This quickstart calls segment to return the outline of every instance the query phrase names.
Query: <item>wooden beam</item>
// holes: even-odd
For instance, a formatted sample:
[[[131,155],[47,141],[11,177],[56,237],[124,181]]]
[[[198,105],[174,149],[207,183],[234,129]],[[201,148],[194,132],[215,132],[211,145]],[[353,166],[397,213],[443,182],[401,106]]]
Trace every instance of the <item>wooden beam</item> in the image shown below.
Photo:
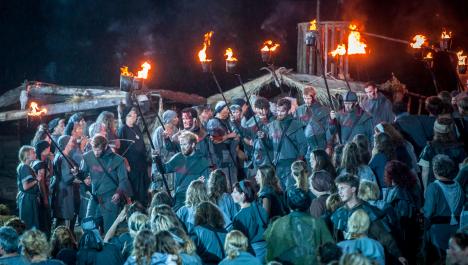
[[[22,85],[16,88],[10,90],[6,92],[0,96],[0,108],[6,107],[14,104],[19,102],[19,99],[21,91],[26,89],[26,88],[25,84]]]
[[[47,109],[47,115],[52,115],[66,113],[71,113],[80,111],[84,111],[92,109],[97,109],[110,107],[117,106],[121,103],[125,103],[125,95],[120,97],[107,98],[95,99],[88,99],[78,102],[66,102],[62,103],[52,104],[41,106]],[[0,112],[0,122],[16,120],[24,119],[28,117],[26,113],[30,110],[13,110],[13,111]],[[138,95],[137,99],[140,102],[148,101],[147,95]]]

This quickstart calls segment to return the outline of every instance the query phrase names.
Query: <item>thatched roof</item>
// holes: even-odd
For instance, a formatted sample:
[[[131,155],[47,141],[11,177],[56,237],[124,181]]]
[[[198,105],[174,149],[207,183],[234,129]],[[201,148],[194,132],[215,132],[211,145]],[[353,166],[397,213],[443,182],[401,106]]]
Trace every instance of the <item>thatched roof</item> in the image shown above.
[[[294,73],[290,70],[284,68],[280,68],[275,71],[278,81],[285,86],[302,91],[307,86],[313,86],[317,92],[317,100],[322,104],[329,105],[329,102],[323,77],[311,75]],[[245,89],[250,98],[251,95],[257,95],[262,88],[275,82],[275,79],[271,73],[269,73],[244,84]],[[328,76],[327,81],[330,92],[333,98],[337,94],[344,94],[348,89],[345,81],[333,78]],[[244,94],[240,85],[234,88],[224,92],[227,99],[240,98],[244,98]],[[363,92],[363,83],[359,82],[349,81],[350,89],[362,96]],[[208,103],[214,103],[222,100],[222,96],[220,94],[216,94],[208,98]],[[278,89],[278,95],[280,92],[278,87]]]

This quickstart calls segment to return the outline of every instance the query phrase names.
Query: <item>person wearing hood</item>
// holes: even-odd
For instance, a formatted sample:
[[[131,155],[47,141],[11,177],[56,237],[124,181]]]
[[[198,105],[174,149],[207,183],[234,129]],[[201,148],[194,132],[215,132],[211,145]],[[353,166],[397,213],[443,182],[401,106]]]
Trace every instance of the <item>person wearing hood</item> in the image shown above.
[[[110,264],[121,265],[123,264],[123,260],[118,248],[118,247],[113,244],[108,243],[104,242],[102,238],[96,225],[95,220],[91,217],[86,217],[83,221],[81,225],[83,231],[83,235],[79,242],[79,250],[77,254],[77,265],[93,265]]]
[[[360,103],[361,108],[370,114],[373,118],[374,126],[382,122],[392,123],[395,119],[395,115],[392,109],[393,108],[392,104],[382,93],[378,91],[377,85],[373,82],[368,82],[364,85],[365,89],[366,97],[364,97]]]
[[[427,231],[429,235],[429,242],[435,251],[429,251],[434,254],[433,258],[443,260],[445,256],[450,236],[456,232],[459,227],[459,217],[463,207],[465,198],[464,192],[459,183],[453,180],[457,173],[457,169],[453,160],[448,155],[440,154],[434,157],[432,161],[433,170],[436,180],[428,185],[425,194],[425,201],[423,209]]]
[[[48,129],[52,137],[52,140],[58,142],[58,139],[64,134],[65,124],[65,119],[59,118],[55,118],[49,122],[48,125]],[[55,152],[55,146],[51,146],[51,150],[54,154]]]
[[[288,202],[291,211],[288,215],[281,217],[269,225],[264,235],[267,243],[267,251],[266,258],[267,262],[272,261],[278,261],[287,264],[319,264],[316,255],[318,246],[328,242],[334,242],[332,237],[323,220],[311,216],[308,212],[311,202],[310,196],[304,190],[297,188],[289,189],[287,194]]]
[[[80,166],[79,178],[83,180],[89,175],[91,180],[93,200],[91,200],[88,206],[87,216],[95,215],[96,207],[102,215],[104,224],[104,233],[109,229],[120,211],[120,202],[127,200],[132,194],[132,190],[127,176],[127,172],[123,157],[115,153],[109,148],[107,140],[104,136],[98,135],[93,137],[91,144],[93,149],[83,155],[83,160]]]
[[[306,153],[307,147],[306,139],[303,131],[301,122],[297,121],[290,113],[291,105],[291,101],[284,98],[277,101],[277,114],[276,119],[267,125],[268,131],[267,135],[260,133],[258,137],[265,137],[266,142],[272,146],[273,152],[273,162],[276,167],[276,171],[281,183],[282,189],[285,190],[295,184],[293,179],[291,176],[291,165],[294,161],[303,159]]]
[[[136,122],[138,117],[136,107],[124,107],[121,116],[124,122],[118,129],[118,138],[122,139],[119,150],[119,154],[125,158],[128,162],[128,177],[133,191],[133,195],[132,199],[139,202],[146,207],[149,202],[148,195],[148,191],[150,183],[150,179],[148,175],[148,170],[149,166],[147,152],[142,133]]]
[[[57,219],[56,225],[64,225],[71,229],[75,226],[71,222],[75,215],[76,210],[75,207],[75,194],[73,184],[75,178],[71,171],[72,169],[63,155],[57,152],[53,162],[54,172],[54,177],[51,186],[51,197],[53,217]],[[64,135],[59,138],[58,143],[59,146],[63,152],[73,164],[74,169],[79,167],[69,156],[70,152],[75,148],[75,141],[71,140],[72,136]]]
[[[209,120],[206,126],[209,134],[212,138],[214,152],[215,156],[213,158],[217,168],[222,170],[225,174],[227,178],[229,191],[231,191],[233,185],[237,180],[237,174],[238,176],[237,167],[238,161],[237,156],[238,144],[240,140],[239,136],[239,132],[229,118],[230,113],[228,105],[223,101],[219,101],[215,107],[215,117]]]
[[[360,134],[364,134],[367,138],[369,143],[373,143],[374,129],[372,116],[360,107],[358,103],[358,98],[356,93],[351,91],[347,91],[343,99],[344,103],[344,110],[339,112],[331,111],[330,114],[329,126],[327,130],[327,139],[333,139],[336,134],[338,134],[339,143],[346,143],[351,142],[355,135]]]
[[[170,110],[166,110],[162,116],[162,120],[163,124],[156,128],[152,134],[152,138],[155,148],[155,153],[161,158],[161,162],[165,163],[171,159],[176,153],[180,151],[178,143],[178,137],[181,132],[178,127],[179,123],[179,120],[177,112]],[[157,180],[159,180],[161,176],[153,177],[150,190],[154,193],[158,188],[160,186]],[[172,180],[174,177],[172,173],[169,173],[165,175],[167,179],[168,183],[172,183]],[[156,168],[155,163],[152,163],[152,172],[155,172]]]
[[[35,149],[37,160],[33,161],[31,165],[36,174],[42,181],[39,182],[40,195],[39,212],[39,226],[38,228],[49,236],[51,232],[51,209],[49,201],[50,189],[50,183],[51,175],[53,172],[52,167],[50,142],[44,140],[36,142]]]

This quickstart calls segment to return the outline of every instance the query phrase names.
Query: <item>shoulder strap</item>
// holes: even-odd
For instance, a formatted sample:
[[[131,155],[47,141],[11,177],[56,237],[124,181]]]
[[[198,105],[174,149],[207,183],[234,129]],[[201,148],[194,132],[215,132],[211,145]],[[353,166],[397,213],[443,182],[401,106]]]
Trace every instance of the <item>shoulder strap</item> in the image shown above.
[[[258,215],[259,216],[262,223],[263,228],[267,228],[268,224],[267,223],[263,218],[259,209],[258,202],[254,201],[253,203]]]
[[[96,160],[104,172],[105,174],[113,183],[114,184],[118,187],[119,185],[117,181],[113,178],[103,165],[101,160],[99,159],[101,158],[96,157],[95,156]]]
[[[224,259],[225,255],[226,257],[225,253],[224,246],[218,234],[215,230],[212,230],[210,229],[215,235],[217,241],[222,253],[222,258],[220,259]]]

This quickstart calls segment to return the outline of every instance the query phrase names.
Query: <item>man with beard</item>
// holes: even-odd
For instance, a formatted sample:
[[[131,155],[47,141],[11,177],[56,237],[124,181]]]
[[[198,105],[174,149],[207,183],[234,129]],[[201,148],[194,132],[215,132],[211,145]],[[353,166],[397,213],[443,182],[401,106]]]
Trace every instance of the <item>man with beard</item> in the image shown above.
[[[373,125],[376,125],[382,122],[391,123],[395,120],[395,116],[392,110],[392,104],[383,94],[379,92],[376,84],[372,82],[365,83],[365,89],[366,97],[362,100],[360,104],[362,109],[369,113],[373,118]]]
[[[267,125],[268,133],[267,141],[271,144],[274,152],[273,161],[276,167],[276,173],[280,180],[283,190],[294,185],[294,180],[291,176],[291,164],[296,160],[301,160],[303,159],[307,149],[307,144],[301,122],[294,119],[290,113],[291,105],[291,101],[282,97],[277,104],[277,115],[276,119]],[[260,133],[258,137],[264,137],[264,133]]]
[[[303,91],[304,104],[298,107],[295,112],[295,116],[302,124],[304,128],[304,133],[307,141],[308,147],[306,157],[308,158],[313,150],[320,149],[326,149],[326,128],[328,124],[328,117],[330,110],[316,101],[316,92],[314,87],[310,86],[306,86]]]
[[[131,187],[127,177],[127,171],[124,162],[124,158],[115,153],[109,148],[107,140],[104,136],[96,135],[91,141],[92,150],[85,153],[81,164],[79,178],[83,181],[88,176],[90,176],[92,185],[92,194],[94,198],[89,203],[87,213],[87,217],[94,216],[97,208],[102,215],[104,224],[104,233],[109,229],[121,210],[119,203],[127,199],[131,193]]]
[[[372,146],[373,143],[374,127],[373,125],[373,118],[358,105],[358,99],[356,93],[349,91],[347,91],[343,99],[344,103],[344,111],[337,113],[332,110],[330,113],[330,119],[329,126],[327,130],[327,139],[333,139],[336,133],[337,133],[341,143],[351,142],[355,135],[360,134],[364,134]]]
[[[230,121],[229,116],[230,113],[226,102],[220,100],[215,107],[215,117],[209,120],[207,124],[207,130],[212,138],[214,154],[214,161],[218,169],[220,169],[226,174],[228,185],[228,189],[231,190],[233,184],[237,182],[237,151],[239,140],[239,136],[234,129]]]
[[[181,152],[174,155],[167,163],[161,164],[161,167],[157,167],[160,173],[175,173],[175,185],[174,204],[173,208],[176,211],[184,205],[186,192],[188,187],[192,181],[204,176],[205,177],[209,177],[209,162],[201,153],[196,150],[197,136],[193,133],[188,131],[184,131],[180,133],[178,140],[179,140]]]

